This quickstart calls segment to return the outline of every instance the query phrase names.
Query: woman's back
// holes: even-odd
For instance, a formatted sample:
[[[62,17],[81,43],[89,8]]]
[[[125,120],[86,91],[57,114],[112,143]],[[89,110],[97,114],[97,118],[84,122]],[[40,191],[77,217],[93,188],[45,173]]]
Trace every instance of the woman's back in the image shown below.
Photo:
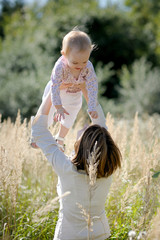
[[[106,239],[110,234],[108,223],[105,213],[105,204],[111,183],[111,177],[105,178],[98,178],[94,186],[90,186],[89,181],[89,177],[85,171],[81,170],[77,172],[76,168],[71,162],[67,161],[67,165],[63,171],[59,173],[57,189],[58,195],[60,196],[66,192],[70,191],[70,194],[65,197],[60,199],[60,207],[59,218],[55,233],[54,240],[63,239],[69,239],[67,240],[76,239],[87,239],[88,234],[93,237],[89,239]]]

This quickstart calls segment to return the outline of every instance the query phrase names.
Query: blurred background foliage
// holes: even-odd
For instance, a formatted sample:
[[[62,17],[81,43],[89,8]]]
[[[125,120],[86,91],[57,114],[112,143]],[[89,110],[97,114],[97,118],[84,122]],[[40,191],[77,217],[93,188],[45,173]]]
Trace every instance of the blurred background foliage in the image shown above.
[[[101,6],[100,1],[96,0],[84,1],[86,0],[49,0],[42,6],[37,2],[27,6],[23,0],[1,0],[0,3],[1,8],[0,13],[0,109],[3,119],[9,117],[14,120],[17,114],[19,108],[23,118],[28,118],[35,113],[41,101],[42,94],[45,86],[50,78],[51,72],[55,62],[60,55],[61,44],[63,36],[74,27],[78,26],[80,30],[86,31],[90,36],[96,48],[92,53],[91,58],[98,77],[99,87],[99,100],[106,114],[109,111],[112,115],[130,117],[134,116],[137,110],[140,115],[149,114],[160,113],[160,2],[156,0],[126,0],[120,6],[117,2],[107,1],[104,7]]]

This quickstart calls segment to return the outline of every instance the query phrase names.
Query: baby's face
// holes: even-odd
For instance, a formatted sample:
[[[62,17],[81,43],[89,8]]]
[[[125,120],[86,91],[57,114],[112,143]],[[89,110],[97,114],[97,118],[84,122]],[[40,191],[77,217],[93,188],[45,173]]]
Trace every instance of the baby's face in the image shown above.
[[[83,69],[86,65],[89,59],[91,51],[90,49],[83,51],[77,51],[76,49],[72,49],[67,55],[66,57],[65,55],[67,62],[67,63],[70,68],[71,69],[75,71],[79,71]]]

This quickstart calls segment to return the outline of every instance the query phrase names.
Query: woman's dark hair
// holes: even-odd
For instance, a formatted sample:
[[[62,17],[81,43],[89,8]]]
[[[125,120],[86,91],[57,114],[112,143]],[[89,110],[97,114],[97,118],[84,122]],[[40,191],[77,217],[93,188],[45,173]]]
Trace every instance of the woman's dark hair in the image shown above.
[[[97,147],[98,151],[95,158],[96,158],[96,162],[99,161],[99,163],[97,169],[97,176],[98,178],[103,177],[107,177],[111,175],[116,169],[121,167],[121,157],[122,159],[121,153],[119,149],[113,140],[110,134],[105,128],[98,125],[91,125],[91,126],[87,128],[80,139],[75,144],[75,155],[73,159],[72,160],[73,164],[77,167],[78,170],[85,170],[88,175],[88,173],[87,160],[89,156],[93,151],[96,143],[97,141],[96,149]]]

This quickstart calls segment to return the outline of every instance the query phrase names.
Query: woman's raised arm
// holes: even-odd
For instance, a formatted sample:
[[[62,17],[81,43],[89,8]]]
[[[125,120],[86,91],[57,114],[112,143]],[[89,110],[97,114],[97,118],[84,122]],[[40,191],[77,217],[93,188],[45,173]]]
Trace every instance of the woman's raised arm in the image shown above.
[[[48,115],[52,104],[51,101],[51,90],[50,90],[42,102],[39,108],[35,117],[36,119],[36,116],[41,115]]]

